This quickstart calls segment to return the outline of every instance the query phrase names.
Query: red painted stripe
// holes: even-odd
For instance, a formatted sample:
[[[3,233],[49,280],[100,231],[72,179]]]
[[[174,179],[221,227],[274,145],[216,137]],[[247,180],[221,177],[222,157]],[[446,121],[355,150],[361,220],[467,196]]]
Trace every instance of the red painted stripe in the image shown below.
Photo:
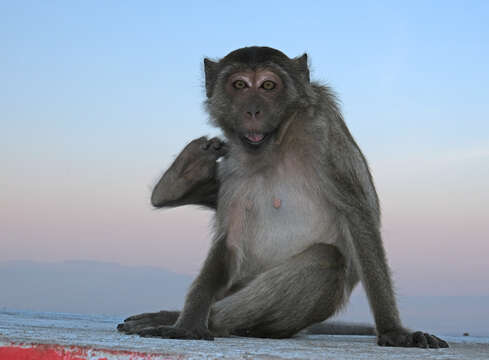
[[[86,360],[87,358],[81,349],[73,351],[67,350],[60,346],[54,345],[36,345],[32,347],[10,346],[0,347],[0,360]]]
[[[35,344],[29,345],[17,344],[13,344],[8,346],[0,346],[0,360],[106,360],[122,358],[130,360],[161,360],[184,359],[184,356],[173,356],[161,354],[150,354],[142,352],[135,352],[122,350],[100,349],[94,349],[86,347],[72,346],[66,347],[54,344]]]

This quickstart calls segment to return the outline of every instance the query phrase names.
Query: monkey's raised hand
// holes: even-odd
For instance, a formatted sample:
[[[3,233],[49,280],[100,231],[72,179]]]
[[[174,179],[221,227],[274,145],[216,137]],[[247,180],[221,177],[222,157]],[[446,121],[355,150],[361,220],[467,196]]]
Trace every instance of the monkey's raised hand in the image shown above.
[[[215,209],[217,203],[218,183],[216,177],[217,163],[217,159],[225,155],[228,150],[227,144],[215,137],[209,140],[207,137],[201,137],[190,142],[178,156],[153,189],[151,200],[152,205],[156,207],[173,207],[190,204],[203,205]]]

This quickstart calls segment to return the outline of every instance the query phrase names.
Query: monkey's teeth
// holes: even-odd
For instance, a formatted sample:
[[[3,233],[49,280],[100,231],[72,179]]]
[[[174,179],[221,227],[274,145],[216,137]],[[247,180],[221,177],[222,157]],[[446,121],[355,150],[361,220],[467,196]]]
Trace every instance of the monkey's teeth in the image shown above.
[[[264,139],[264,134],[256,133],[251,133],[246,135],[246,137],[252,142],[259,142]]]

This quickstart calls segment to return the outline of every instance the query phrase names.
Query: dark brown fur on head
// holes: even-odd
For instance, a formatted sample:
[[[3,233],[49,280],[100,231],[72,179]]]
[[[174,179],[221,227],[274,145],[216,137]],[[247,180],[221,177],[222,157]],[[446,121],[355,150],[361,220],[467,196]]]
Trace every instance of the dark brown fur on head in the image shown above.
[[[243,48],[233,51],[218,61],[204,60],[206,93],[207,95],[206,108],[213,124],[220,127],[231,143],[243,143],[246,148],[255,150],[259,148],[263,148],[268,139],[278,130],[281,124],[297,110],[308,105],[312,97],[306,54],[292,59],[276,49],[255,46]],[[236,74],[248,74],[248,79],[269,74],[278,77],[276,87],[271,91],[263,91],[263,89],[251,89],[249,95],[233,89],[230,82]],[[265,135],[263,142],[249,144],[248,137],[260,138]]]

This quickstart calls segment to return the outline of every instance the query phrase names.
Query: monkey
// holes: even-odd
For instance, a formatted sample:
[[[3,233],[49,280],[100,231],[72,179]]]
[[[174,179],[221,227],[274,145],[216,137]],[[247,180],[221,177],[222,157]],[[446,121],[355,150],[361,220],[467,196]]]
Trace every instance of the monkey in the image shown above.
[[[380,231],[381,222],[379,201],[366,159],[347,127],[340,110],[336,96],[329,86],[310,80],[307,53],[293,59],[273,48],[253,46],[236,49],[217,61],[204,58],[206,108],[211,124],[221,129],[224,139],[203,137],[190,142],[156,185],[151,196],[152,205],[158,208],[192,204],[204,206],[215,211],[213,240],[202,268],[188,291],[182,311],[164,311],[131,316],[118,326],[118,330],[130,334],[163,338],[212,340],[216,337],[236,335],[252,337],[287,338],[312,325],[326,320],[343,308],[355,286],[361,281],[366,292],[374,318],[377,344],[383,346],[445,348],[449,345],[437,336],[405,328],[401,322]]]

